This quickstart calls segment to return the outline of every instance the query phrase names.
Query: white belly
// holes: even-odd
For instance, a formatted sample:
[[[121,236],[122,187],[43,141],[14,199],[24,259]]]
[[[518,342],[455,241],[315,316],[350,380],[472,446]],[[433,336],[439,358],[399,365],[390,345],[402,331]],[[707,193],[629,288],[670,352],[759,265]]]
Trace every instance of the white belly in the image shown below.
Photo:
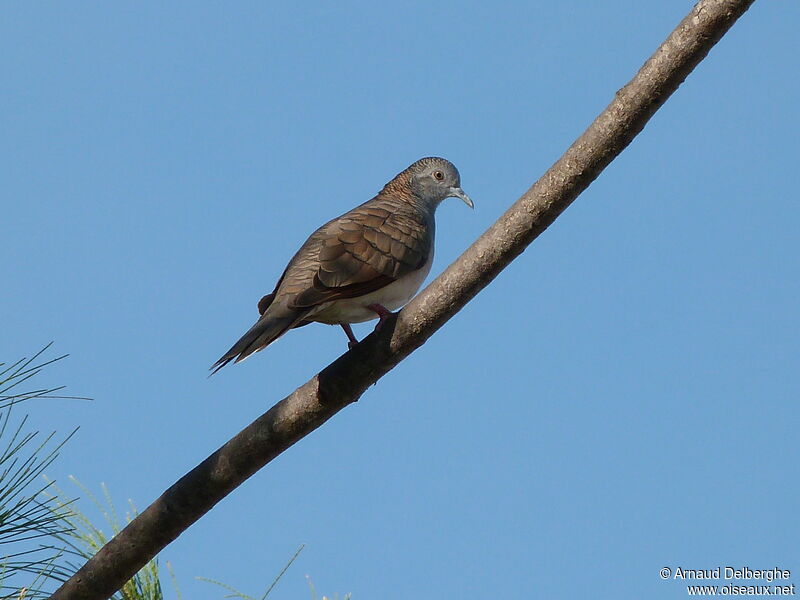
[[[379,304],[391,311],[395,311],[404,305],[414,296],[429,273],[433,260],[433,253],[426,264],[418,270],[411,273],[380,289],[363,296],[353,298],[338,300],[320,305],[307,319],[327,324],[360,323],[378,318],[377,314],[366,306],[373,304]]]

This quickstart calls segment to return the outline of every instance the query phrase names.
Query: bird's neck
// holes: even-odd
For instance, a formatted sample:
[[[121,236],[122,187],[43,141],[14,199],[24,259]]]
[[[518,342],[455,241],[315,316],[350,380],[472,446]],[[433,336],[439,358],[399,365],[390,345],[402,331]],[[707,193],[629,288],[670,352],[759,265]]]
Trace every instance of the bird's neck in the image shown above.
[[[407,181],[403,181],[396,178],[385,185],[378,196],[381,197],[391,198],[395,201],[400,201],[411,206],[415,210],[423,214],[428,213],[433,214],[441,201],[435,201],[428,199],[422,198],[412,191]]]

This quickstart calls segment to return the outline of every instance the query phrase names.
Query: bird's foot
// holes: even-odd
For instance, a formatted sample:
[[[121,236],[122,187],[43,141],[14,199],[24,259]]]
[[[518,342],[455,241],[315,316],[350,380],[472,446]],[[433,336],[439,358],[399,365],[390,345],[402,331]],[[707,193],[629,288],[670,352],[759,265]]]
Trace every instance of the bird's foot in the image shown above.
[[[359,343],[353,332],[350,324],[346,323],[342,323],[341,326],[346,334],[348,338],[348,349],[351,350]]]
[[[393,313],[380,304],[374,303],[367,306],[367,308],[375,312],[379,316],[379,320],[375,327],[374,331],[379,331],[388,317]]]
[[[378,314],[379,320],[375,327],[374,331],[379,331],[388,317],[392,315],[393,313],[380,304],[374,303],[367,306],[367,308]],[[355,336],[349,323],[340,323],[341,326],[348,338],[348,349],[352,350],[359,342]]]

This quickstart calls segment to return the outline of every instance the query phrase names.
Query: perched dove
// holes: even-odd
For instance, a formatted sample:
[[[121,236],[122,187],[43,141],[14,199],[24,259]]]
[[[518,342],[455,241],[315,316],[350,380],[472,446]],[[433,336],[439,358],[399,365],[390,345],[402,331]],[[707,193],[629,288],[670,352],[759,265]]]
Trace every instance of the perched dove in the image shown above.
[[[377,330],[393,310],[400,308],[416,293],[431,268],[434,253],[435,209],[447,197],[458,197],[472,208],[473,202],[460,186],[459,172],[453,164],[442,158],[431,157],[418,160],[391,180],[374,198],[325,224],[314,232],[291,259],[272,293],[262,298],[258,305],[260,319],[211,367],[214,373],[232,361],[239,362],[267,346],[290,329],[314,322],[341,325],[348,337],[351,349],[357,342],[350,325],[378,318]]]

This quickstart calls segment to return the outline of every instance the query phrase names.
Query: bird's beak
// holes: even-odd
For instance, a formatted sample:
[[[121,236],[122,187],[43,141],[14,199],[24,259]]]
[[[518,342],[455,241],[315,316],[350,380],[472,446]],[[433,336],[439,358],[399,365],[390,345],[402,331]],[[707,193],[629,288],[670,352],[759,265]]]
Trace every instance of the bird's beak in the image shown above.
[[[455,197],[459,198],[469,207],[474,209],[474,204],[470,197],[465,193],[461,187],[454,187],[449,187],[449,197]]]

